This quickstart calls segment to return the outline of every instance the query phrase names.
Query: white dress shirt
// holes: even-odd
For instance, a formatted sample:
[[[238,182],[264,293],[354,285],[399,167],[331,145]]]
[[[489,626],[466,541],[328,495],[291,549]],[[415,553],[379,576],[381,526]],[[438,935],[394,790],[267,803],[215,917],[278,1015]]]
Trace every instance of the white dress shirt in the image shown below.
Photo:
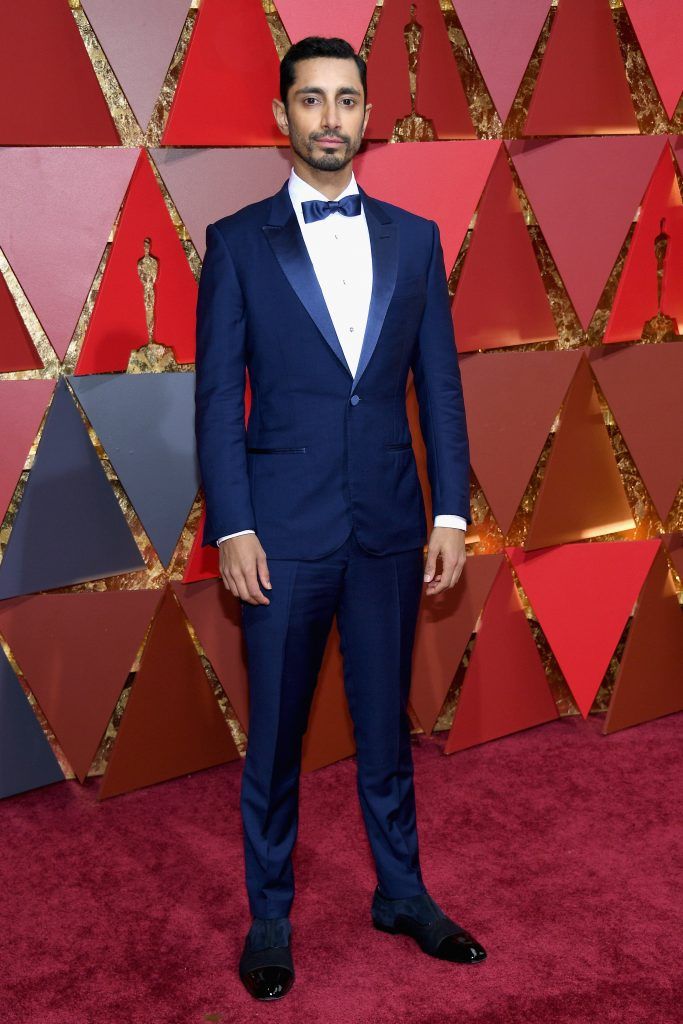
[[[327,197],[301,178],[292,167],[289,179],[288,188],[303,238],[349,369],[355,376],[369,311],[373,276],[370,239],[364,209],[359,216],[350,216],[335,212],[320,220],[307,223],[303,219],[302,202],[315,199],[327,201]],[[466,530],[466,521],[462,516],[440,514],[435,517],[433,526],[446,526]],[[335,199],[358,193],[357,183],[353,171],[349,184]],[[256,532],[250,529],[220,537],[217,543],[234,536]]]

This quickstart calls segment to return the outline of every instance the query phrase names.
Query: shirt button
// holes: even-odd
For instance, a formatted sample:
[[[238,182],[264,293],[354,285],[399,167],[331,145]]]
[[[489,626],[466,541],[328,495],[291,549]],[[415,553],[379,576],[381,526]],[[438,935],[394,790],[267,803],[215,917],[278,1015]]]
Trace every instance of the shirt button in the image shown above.
[[[356,394],[355,394],[350,398],[350,403],[355,406],[359,403],[360,399],[360,397]]]
[[[353,333],[354,331],[354,327],[352,326],[350,327],[349,328],[349,332]]]

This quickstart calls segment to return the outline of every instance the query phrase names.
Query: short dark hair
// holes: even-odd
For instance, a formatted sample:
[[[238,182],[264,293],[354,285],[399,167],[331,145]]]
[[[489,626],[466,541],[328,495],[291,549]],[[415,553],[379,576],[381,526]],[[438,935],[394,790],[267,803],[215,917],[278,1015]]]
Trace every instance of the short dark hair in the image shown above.
[[[350,43],[342,38],[332,37],[308,36],[298,41],[290,47],[280,62],[280,93],[282,102],[286,105],[288,93],[296,78],[295,64],[300,61],[313,58],[324,57],[343,59],[353,59],[358,67],[364,94],[364,106],[367,101],[367,68],[365,60],[358,55]]]

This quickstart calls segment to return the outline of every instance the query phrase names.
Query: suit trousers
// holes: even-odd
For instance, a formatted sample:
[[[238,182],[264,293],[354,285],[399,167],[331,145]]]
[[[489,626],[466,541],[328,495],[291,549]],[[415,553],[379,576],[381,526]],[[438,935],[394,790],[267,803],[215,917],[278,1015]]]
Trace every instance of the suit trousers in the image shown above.
[[[357,765],[357,791],[380,889],[388,898],[401,898],[425,892],[419,860],[410,729],[407,707],[414,636],[423,583],[423,552],[421,547],[381,556],[369,553],[358,543],[353,530],[339,548],[318,560],[268,559],[272,590],[263,589],[271,604],[257,606],[241,600],[242,628],[246,646],[250,701],[248,743],[241,784],[240,807],[243,826],[246,883],[251,915],[268,918],[288,916],[294,899],[293,848],[297,837],[301,748],[321,663],[335,614],[344,666],[344,686],[354,729]]]

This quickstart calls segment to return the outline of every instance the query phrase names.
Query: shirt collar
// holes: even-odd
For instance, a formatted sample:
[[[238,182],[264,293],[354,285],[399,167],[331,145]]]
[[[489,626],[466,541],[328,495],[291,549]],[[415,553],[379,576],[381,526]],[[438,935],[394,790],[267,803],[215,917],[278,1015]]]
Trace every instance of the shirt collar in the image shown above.
[[[308,200],[319,199],[327,202],[327,197],[297,175],[293,167],[291,167],[288,184],[289,194],[298,216],[301,216],[301,203]],[[347,187],[334,199],[340,199],[346,195],[357,194],[359,190],[353,171]]]

